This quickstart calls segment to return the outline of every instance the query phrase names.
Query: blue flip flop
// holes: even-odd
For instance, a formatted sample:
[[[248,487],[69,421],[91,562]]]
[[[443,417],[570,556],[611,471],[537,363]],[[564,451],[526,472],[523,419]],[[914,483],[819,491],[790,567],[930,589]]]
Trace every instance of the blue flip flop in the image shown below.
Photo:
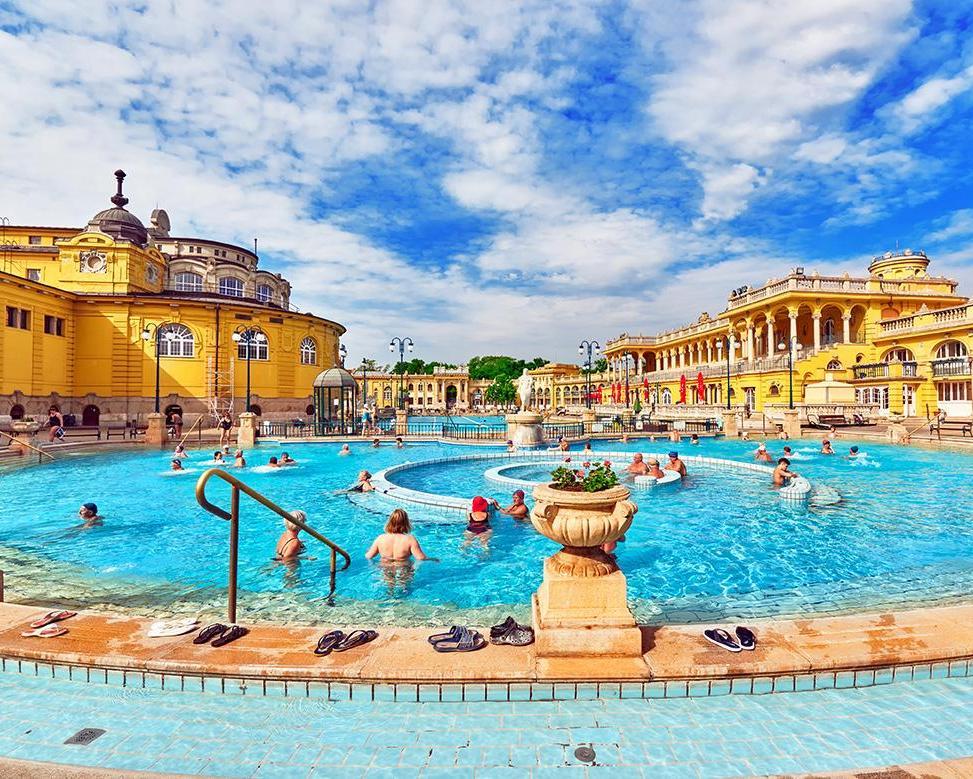
[[[442,653],[465,652],[477,651],[485,647],[488,643],[479,632],[463,627],[458,634],[456,640],[452,641],[441,641],[432,645],[435,651]]]

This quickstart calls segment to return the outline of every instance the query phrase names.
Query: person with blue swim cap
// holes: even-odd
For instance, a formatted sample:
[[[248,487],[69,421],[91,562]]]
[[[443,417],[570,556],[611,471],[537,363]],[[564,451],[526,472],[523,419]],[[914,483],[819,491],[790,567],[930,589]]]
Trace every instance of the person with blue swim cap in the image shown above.
[[[682,479],[686,478],[687,474],[687,470],[685,465],[679,458],[677,451],[673,450],[668,453],[669,461],[664,468],[664,470],[677,471]]]

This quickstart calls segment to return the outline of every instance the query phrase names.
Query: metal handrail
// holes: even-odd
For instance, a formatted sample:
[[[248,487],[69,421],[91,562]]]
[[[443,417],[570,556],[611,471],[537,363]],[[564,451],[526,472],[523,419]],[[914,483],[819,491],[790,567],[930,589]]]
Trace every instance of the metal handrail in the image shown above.
[[[228,618],[231,623],[236,623],[238,545],[240,491],[244,492],[259,503],[300,528],[330,548],[330,588],[327,597],[330,604],[336,589],[337,555],[341,555],[345,561],[341,571],[347,570],[351,563],[351,559],[347,552],[324,536],[271,501],[263,495],[233,476],[218,468],[211,468],[202,474],[196,484],[196,498],[201,507],[213,514],[230,522],[230,556],[228,570]],[[207,483],[214,475],[232,485],[231,506],[229,512],[214,505],[206,498],[205,489]]]
[[[3,431],[0,431],[0,435],[4,436],[9,439],[12,443],[15,442],[19,445],[31,449],[40,455],[48,457],[52,461],[56,459],[54,456],[34,446]]]

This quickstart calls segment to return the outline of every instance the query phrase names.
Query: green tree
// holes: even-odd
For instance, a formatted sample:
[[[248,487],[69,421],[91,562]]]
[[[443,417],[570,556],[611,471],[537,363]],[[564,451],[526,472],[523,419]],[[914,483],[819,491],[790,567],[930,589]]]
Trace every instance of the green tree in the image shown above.
[[[525,361],[520,359],[504,355],[472,356],[468,363],[470,379],[485,379],[494,380],[502,376],[512,378],[521,375],[524,368],[532,370],[547,364],[547,360],[541,357],[536,357],[529,361]]]
[[[608,363],[606,358],[600,358],[593,361],[592,366],[592,372],[597,373],[602,373],[607,371],[608,367]]]
[[[512,380],[508,377],[502,376],[495,379],[492,384],[488,387],[485,393],[486,400],[492,404],[505,407],[511,405],[514,401],[517,395],[517,391]]]
[[[391,369],[391,373],[396,374],[401,374],[405,373],[413,375],[432,373],[435,367],[442,367],[448,369],[454,369],[458,367],[454,364],[438,361],[426,362],[419,358],[414,358],[410,360],[396,363]]]

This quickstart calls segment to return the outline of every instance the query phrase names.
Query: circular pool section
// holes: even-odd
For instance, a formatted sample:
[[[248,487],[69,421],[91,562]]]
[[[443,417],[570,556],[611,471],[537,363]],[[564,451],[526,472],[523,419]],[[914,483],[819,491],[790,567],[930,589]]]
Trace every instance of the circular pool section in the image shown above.
[[[866,454],[855,460],[822,455],[811,441],[794,441],[793,469],[841,497],[833,505],[792,504],[779,500],[764,468],[726,470],[693,462],[692,456],[730,459],[751,466],[756,443],[705,440],[697,447],[684,446],[691,478],[669,489],[632,490],[640,510],[618,553],[636,615],[645,622],[708,621],[879,609],[966,599],[973,583],[973,530],[965,513],[951,508],[970,505],[973,456],[896,447],[841,440],[839,452],[856,442]],[[311,525],[348,550],[354,562],[339,578],[335,606],[326,605],[328,557],[310,538],[306,557],[291,568],[271,560],[280,528],[279,518],[244,498],[240,545],[240,618],[296,622],[434,624],[489,623],[511,613],[527,619],[530,593],[540,583],[542,559],[557,549],[525,523],[498,516],[488,546],[467,543],[462,515],[445,516],[433,506],[407,506],[425,552],[439,561],[392,568],[365,561],[362,554],[385,523],[390,496],[357,495],[354,502],[333,492],[351,484],[359,470],[379,471],[409,462],[409,467],[389,475],[396,487],[466,500],[483,493],[507,505],[513,488],[487,480],[487,469],[519,462],[470,458],[470,447],[411,443],[403,449],[353,444],[351,457],[338,457],[339,444],[287,444],[298,466],[271,472],[262,465],[283,447],[265,443],[247,455],[251,467],[231,472],[282,506],[307,510]],[[199,508],[192,492],[208,453],[192,452],[188,473],[169,474],[167,452],[62,453],[53,464],[0,471],[0,568],[6,575],[8,600],[127,610],[140,613],[219,612],[225,605],[228,525]],[[98,502],[104,525],[80,528],[77,507],[89,499]],[[504,473],[533,481],[549,466],[527,462]],[[213,482],[210,500],[227,506],[228,489]],[[635,452],[640,443],[612,443],[610,449]],[[642,443],[647,453],[660,447]]]

